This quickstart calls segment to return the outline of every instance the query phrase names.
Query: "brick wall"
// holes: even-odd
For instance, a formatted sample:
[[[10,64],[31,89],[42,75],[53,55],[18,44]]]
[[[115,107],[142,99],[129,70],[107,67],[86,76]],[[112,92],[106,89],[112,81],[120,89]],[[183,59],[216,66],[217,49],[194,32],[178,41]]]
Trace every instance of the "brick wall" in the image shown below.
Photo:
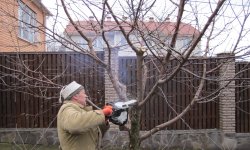
[[[45,51],[45,36],[44,32],[45,18],[46,20],[45,15],[42,11],[40,7],[39,9],[32,1],[28,0],[23,0],[23,4],[24,3],[31,9],[36,13],[37,21],[38,21],[37,25],[42,31],[39,31],[38,36],[38,43],[34,44],[26,41],[18,37],[18,19],[17,21],[18,15],[18,4],[16,0],[1,0],[0,3],[0,52],[8,52],[12,51],[16,52],[21,51]]]
[[[230,79],[234,78],[235,74],[235,60],[233,59],[234,55],[225,53],[221,53],[223,54],[218,54],[218,58],[219,57],[231,58],[229,57],[232,56],[232,59],[221,59],[221,60],[223,64],[220,69],[220,79],[221,81],[219,83],[220,88],[223,88],[220,93],[219,98],[220,102],[219,103],[220,122],[219,123],[220,129],[225,133],[232,134],[230,133],[235,133],[235,81]]]
[[[109,102],[113,101],[117,99],[118,99],[118,95],[117,95],[112,83],[108,74],[107,73],[106,71],[105,74],[105,101],[106,103]],[[118,59],[118,51],[114,49],[114,50],[111,51],[111,67],[113,72],[118,73],[119,62]],[[106,49],[104,55],[104,60],[107,64],[108,61],[109,53]]]

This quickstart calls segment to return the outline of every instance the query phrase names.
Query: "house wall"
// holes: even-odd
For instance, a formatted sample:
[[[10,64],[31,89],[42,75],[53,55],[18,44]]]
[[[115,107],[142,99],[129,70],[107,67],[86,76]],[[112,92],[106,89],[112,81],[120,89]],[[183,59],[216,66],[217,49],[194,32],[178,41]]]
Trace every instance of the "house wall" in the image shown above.
[[[112,36],[112,46],[119,50],[118,55],[121,56],[136,56],[135,52],[132,50],[130,46],[129,47],[121,32],[117,31],[116,30]],[[186,47],[187,49],[187,42],[185,41],[192,41],[192,39],[193,37],[188,36],[178,37],[176,44],[176,49],[181,51],[182,52]],[[74,42],[79,43],[84,43],[85,40],[79,35],[78,34],[76,35],[65,35],[66,37],[67,38]],[[130,38],[134,45],[138,47],[140,47],[142,46],[135,35],[131,35]],[[198,44],[191,55],[198,56],[202,55],[201,54],[200,44]],[[97,52],[98,51],[103,51],[103,48],[105,48],[105,42],[102,41],[103,45],[103,47],[95,47],[95,44],[94,47]],[[70,45],[68,46],[72,49],[66,48],[67,51],[76,50],[74,51],[78,51],[80,50],[76,47],[72,45]],[[88,48],[86,44],[84,48]],[[162,53],[166,53],[165,49]],[[124,42],[125,40],[125,44]],[[79,45],[81,44],[77,44]],[[159,49],[158,47],[157,49]]]
[[[45,51],[45,36],[44,32],[45,20],[45,15],[42,11],[42,10],[37,7],[32,1],[28,0],[23,0],[23,3],[28,4],[26,5],[35,12],[37,17],[37,22],[38,20],[37,26],[39,26],[38,41],[37,43],[31,43],[18,37],[18,19],[17,21],[18,15],[18,4],[16,0],[1,0],[0,3],[0,52],[8,52],[12,51],[16,52],[21,51]]]

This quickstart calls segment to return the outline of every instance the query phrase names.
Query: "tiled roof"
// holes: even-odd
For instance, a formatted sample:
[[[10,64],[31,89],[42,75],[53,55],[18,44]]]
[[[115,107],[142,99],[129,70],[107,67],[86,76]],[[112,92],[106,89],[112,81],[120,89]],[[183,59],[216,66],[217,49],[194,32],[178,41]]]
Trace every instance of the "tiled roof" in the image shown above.
[[[152,31],[156,31],[160,33],[162,33],[166,35],[172,35],[174,32],[174,28],[175,30],[176,23],[172,22],[159,22],[149,21],[147,22],[139,22],[139,26],[141,31],[142,31],[142,28],[144,32],[148,31],[148,32]],[[80,30],[84,33],[91,34],[97,34],[101,32],[99,23],[96,21],[92,21],[88,20],[90,21],[79,21],[75,22]],[[180,24],[179,35],[184,36],[191,36],[196,35],[200,32],[198,30],[189,24],[182,23]],[[106,31],[118,31],[120,30],[118,26],[115,21],[105,21],[103,30]],[[72,24],[68,24],[65,30],[65,33],[69,35],[75,35],[79,34],[76,30]],[[131,31],[131,22],[127,22],[123,21],[124,22],[120,22],[122,27],[124,28],[127,33],[130,29]]]

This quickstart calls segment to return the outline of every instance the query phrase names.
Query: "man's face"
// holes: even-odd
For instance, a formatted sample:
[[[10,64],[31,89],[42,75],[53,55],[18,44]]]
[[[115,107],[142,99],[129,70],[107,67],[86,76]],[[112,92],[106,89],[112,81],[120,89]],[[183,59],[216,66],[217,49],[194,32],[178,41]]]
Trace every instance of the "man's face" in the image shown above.
[[[84,90],[81,90],[79,93],[74,96],[74,97],[76,101],[77,102],[84,106],[86,105],[86,100],[88,96],[86,95]]]

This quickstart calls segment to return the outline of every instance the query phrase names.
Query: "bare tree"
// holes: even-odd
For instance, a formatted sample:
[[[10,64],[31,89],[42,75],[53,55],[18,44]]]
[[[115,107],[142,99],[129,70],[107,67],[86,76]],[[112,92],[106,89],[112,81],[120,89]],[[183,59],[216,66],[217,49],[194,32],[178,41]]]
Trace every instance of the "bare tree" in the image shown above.
[[[213,101],[214,97],[218,96],[219,91],[229,84],[232,79],[226,79],[230,82],[211,93],[212,97],[201,95],[206,81],[219,81],[220,79],[215,79],[209,78],[208,74],[220,68],[220,64],[210,70],[206,69],[206,61],[204,61],[202,73],[198,74],[184,67],[188,60],[198,52],[199,59],[204,59],[213,56],[219,51],[223,52],[226,51],[236,55],[232,59],[238,59],[247,57],[249,53],[248,34],[250,30],[246,25],[249,23],[249,0],[244,0],[233,3],[234,2],[224,0],[212,1],[186,0],[173,1],[141,0],[131,1],[127,0],[107,1],[109,0],[95,1],[88,0],[88,1],[61,0],[57,2],[56,13],[53,18],[54,23],[51,28],[48,28],[46,33],[48,37],[61,43],[63,47],[69,50],[85,54],[91,57],[105,69],[120,99],[124,101],[129,100],[125,87],[118,79],[118,75],[112,68],[112,57],[111,52],[116,48],[121,49],[124,47],[131,50],[135,54],[137,67],[136,82],[137,88],[136,95],[133,95],[137,101],[137,105],[132,108],[130,113],[131,125],[128,129],[130,140],[130,149],[140,149],[141,142],[157,132],[164,129],[175,122],[180,119],[193,107],[195,103]],[[198,85],[190,103],[184,108],[167,121],[156,126],[142,135],[140,133],[140,127],[142,108],[156,93],[162,93],[161,86],[171,81],[181,70],[200,79]],[[75,33],[83,39],[81,43],[74,40],[69,31],[65,30],[64,36],[55,32],[58,22],[60,18],[67,20]],[[150,77],[146,62],[155,63],[157,73],[156,80],[151,84],[152,88],[146,92],[146,83]],[[95,42],[99,37],[103,43],[105,51],[108,55],[108,61],[102,60],[97,56]],[[125,45],[111,43],[109,35],[117,31],[125,41]],[[54,82],[39,74],[39,79],[46,84],[51,84]],[[188,34],[188,42],[180,46],[181,38],[184,34]],[[177,60],[177,65],[170,67],[165,67],[170,64],[172,60]],[[89,22],[88,26],[81,24],[81,21]],[[187,25],[194,28],[185,29],[185,33],[182,32]],[[106,18],[113,19],[111,25]],[[63,9],[64,12],[59,13],[58,9]],[[147,21],[147,17],[155,19]],[[164,97],[168,94],[163,93]],[[167,29],[165,24],[169,25]],[[27,68],[27,71],[32,71]],[[81,46],[83,42],[85,45]]]
[[[158,1],[149,1],[145,0],[133,1],[118,1],[112,2],[105,0],[99,2],[83,1],[81,4],[87,8],[90,13],[88,14],[82,11],[80,7],[74,5],[80,11],[72,11],[74,6],[73,2],[61,0],[62,6],[70,22],[87,43],[89,50],[80,49],[80,51],[95,57],[95,53],[93,41],[97,37],[88,37],[86,33],[82,32],[82,28],[74,18],[81,20],[90,15],[93,16],[95,23],[92,29],[96,32],[96,36],[101,35],[104,42],[107,48],[109,54],[115,46],[110,43],[107,34],[111,29],[106,29],[105,18],[110,16],[116,24],[115,28],[122,34],[126,41],[128,47],[136,54],[137,62],[137,79],[136,83],[137,87],[136,98],[138,102],[131,112],[131,128],[129,129],[130,137],[130,149],[139,149],[141,141],[142,141],[158,131],[164,129],[168,126],[184,116],[195,103],[205,99],[201,94],[206,80],[211,80],[206,75],[213,70],[206,70],[206,63],[204,63],[203,72],[201,76],[184,69],[184,65],[193,54],[198,46],[203,54],[202,58],[208,57],[214,54],[213,52],[217,50],[217,46],[227,41],[228,35],[218,36],[226,33],[225,30],[233,30],[233,26],[239,24],[238,32],[236,32],[237,37],[231,47],[223,47],[229,52],[233,53],[237,56],[245,55],[246,49],[248,49],[249,45],[239,42],[246,37],[249,31],[245,25],[249,20],[249,7],[246,0],[234,4],[229,1],[223,0],[215,2],[192,1],[182,0],[176,2],[170,1],[164,4],[165,9],[161,13],[157,13]],[[158,90],[162,84],[166,83],[172,80],[181,69],[191,74],[197,75],[200,79],[197,89],[189,105],[174,117],[150,130],[143,135],[139,135],[140,127],[141,108]],[[146,82],[148,77],[145,62],[147,58],[159,60],[158,71],[158,76],[150,91],[146,93],[143,89],[145,89]],[[199,32],[193,32],[192,39],[184,49],[177,46],[179,36],[180,37],[183,21],[198,28]],[[109,75],[114,86],[121,100],[127,101],[126,93],[122,93],[120,84],[110,66],[112,58],[110,56],[108,63],[102,62]],[[164,24],[170,17],[175,23],[170,35],[162,35]],[[153,29],[146,25],[145,18],[150,15],[157,19],[158,24],[153,24],[157,27]],[[178,59],[178,65],[170,69],[166,67],[172,59]],[[223,23],[226,25],[219,28],[219,23]],[[129,20],[123,20],[122,15],[127,17]],[[223,41],[214,42],[222,37]],[[225,19],[229,13],[232,17]],[[166,37],[171,38],[167,44]],[[100,11],[101,16],[95,12]],[[136,40],[133,39],[134,35],[136,35]],[[206,41],[205,46],[201,45]]]

